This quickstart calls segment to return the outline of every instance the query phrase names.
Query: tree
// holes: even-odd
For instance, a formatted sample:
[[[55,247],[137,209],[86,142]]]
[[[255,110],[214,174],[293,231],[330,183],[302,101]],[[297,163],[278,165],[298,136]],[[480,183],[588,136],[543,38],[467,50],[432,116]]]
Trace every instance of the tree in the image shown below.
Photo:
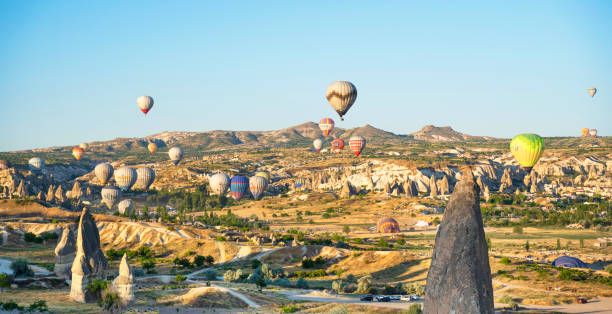
[[[12,280],[10,276],[5,273],[0,273],[0,288],[8,288],[12,282]]]
[[[211,280],[216,280],[217,278],[217,272],[212,269],[207,269],[204,275],[206,279],[206,280],[210,281]]]
[[[530,249],[530,245],[528,239],[525,244],[525,249],[528,253]]]
[[[486,241],[488,248],[488,250],[491,250],[492,246],[492,243],[490,237],[486,236]]]
[[[256,281],[255,283],[257,286],[259,290],[259,292],[261,292],[263,288],[267,286],[267,284],[263,276],[259,276]]]
[[[254,269],[256,269],[261,266],[262,262],[256,259],[252,259],[254,260],[251,260],[251,267]]]
[[[369,292],[371,288],[371,282],[372,278],[370,275],[366,275],[368,276],[361,277],[358,281],[357,293],[362,294],[364,294],[369,293]]]
[[[422,311],[420,303],[414,303],[412,304],[411,304],[407,312],[407,314],[422,314]]]
[[[351,232],[350,227],[347,225],[346,224],[343,228],[343,233],[348,234]]]
[[[580,248],[584,248],[584,239],[580,239]]]
[[[332,282],[332,289],[335,290],[340,293],[344,292],[344,284],[341,280],[337,280]]]
[[[152,273],[155,267],[155,260],[152,258],[147,258],[141,257],[140,260],[142,268],[146,270],[147,273]]]
[[[307,281],[303,278],[299,278],[296,283],[296,287],[302,289],[307,289],[308,287],[308,285]]]
[[[27,260],[23,259],[17,259],[11,263],[10,267],[13,271],[15,277],[26,276],[33,276],[34,274],[30,267],[29,266]]]
[[[182,282],[186,280],[187,278],[186,276],[179,274],[178,273],[175,277],[175,281],[180,282]]]
[[[206,261],[206,259],[205,257],[200,255],[196,255],[194,258],[193,263],[198,267],[202,267]]]
[[[558,237],[556,244],[556,250],[561,250],[561,243],[559,238]]]
[[[210,266],[211,265],[214,263],[214,258],[211,256],[209,255],[205,257],[206,259],[206,264]]]

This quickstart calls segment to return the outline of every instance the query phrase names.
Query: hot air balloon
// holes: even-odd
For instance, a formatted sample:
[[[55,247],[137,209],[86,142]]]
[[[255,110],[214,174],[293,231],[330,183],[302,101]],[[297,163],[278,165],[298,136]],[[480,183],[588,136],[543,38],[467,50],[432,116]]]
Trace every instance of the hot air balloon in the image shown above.
[[[116,171],[114,175],[116,184],[121,190],[126,191],[130,189],[133,186],[137,179],[137,171],[130,167],[121,167]]]
[[[520,134],[513,138],[510,144],[510,149],[515,158],[519,163],[520,165],[525,171],[530,172],[533,167],[537,162],[541,156],[544,148],[544,144],[542,138],[535,134]]]
[[[147,191],[153,182],[155,178],[155,171],[148,167],[142,167],[137,169],[136,170],[137,178],[135,184],[134,183],[134,188]]]
[[[249,187],[249,179],[243,176],[235,176],[231,178],[230,185],[230,192],[232,196],[235,200],[240,200]]]
[[[590,129],[589,131],[589,135],[593,137],[597,137],[597,130],[595,129]]]
[[[157,149],[157,145],[155,143],[151,142],[147,145],[147,148],[150,153],[150,154],[154,154],[155,153]]]
[[[169,156],[172,161],[174,165],[178,165],[183,156],[183,150],[179,147],[172,147],[168,152]]]
[[[394,218],[389,217],[385,217],[380,219],[377,221],[376,231],[379,233],[395,233],[400,232],[399,224],[398,223]]]
[[[361,152],[362,152],[366,145],[366,140],[364,137],[360,136],[352,136],[349,140],[349,146],[356,156],[358,157]]]
[[[220,195],[224,195],[226,194],[230,184],[230,179],[226,174],[219,172],[211,176],[209,183],[211,189],[214,194]]]
[[[44,168],[44,161],[42,158],[36,157],[34,157],[28,160],[30,161],[28,162],[30,170],[34,172],[38,172],[43,170],[42,169]]]
[[[95,166],[94,172],[97,178],[98,178],[102,185],[106,184],[113,174],[114,170],[111,164],[107,163],[101,163]]]
[[[294,186],[296,190],[302,190],[306,187],[307,181],[305,178],[299,178],[295,180]]]
[[[583,137],[586,136],[590,135],[589,134],[589,129],[587,128],[583,128],[581,131]]]
[[[258,176],[254,176],[249,179],[249,188],[253,198],[257,200],[263,193],[264,192],[267,185],[267,181],[264,177]]]
[[[77,161],[80,161],[84,153],[84,149],[80,147],[74,147],[72,151],[72,154]]]
[[[270,181],[270,176],[268,172],[260,170],[255,172],[254,176],[257,176],[264,177],[266,180],[268,184]]]
[[[591,97],[594,97],[595,93],[596,95],[597,89],[593,87],[589,88],[588,87],[588,92]]]
[[[344,140],[342,139],[336,139],[331,142],[332,149],[336,151],[336,153],[340,153],[341,151],[344,147]]]
[[[109,209],[112,209],[113,206],[121,196],[121,192],[117,187],[113,186],[104,186],[101,191],[102,201],[105,205],[106,204]]]
[[[326,91],[326,98],[332,107],[339,115],[341,120],[344,121],[343,117],[355,102],[357,96],[357,92],[356,88],[352,83],[345,81],[336,81],[329,85]]]
[[[130,199],[125,199],[121,201],[117,204],[119,214],[124,215],[128,215],[132,214],[134,205],[132,200]]]
[[[83,150],[87,150],[89,146],[87,145],[89,144],[82,142],[84,143],[79,144],[79,147],[83,149]]]
[[[331,118],[322,118],[319,123],[319,127],[322,132],[323,135],[327,137],[333,131],[335,123],[334,122]]]
[[[320,152],[321,148],[323,144],[323,141],[320,139],[316,139],[313,141],[313,145],[316,151],[316,152]]]
[[[150,96],[139,96],[137,100],[137,104],[141,111],[146,115],[153,106],[154,102],[152,97]]]

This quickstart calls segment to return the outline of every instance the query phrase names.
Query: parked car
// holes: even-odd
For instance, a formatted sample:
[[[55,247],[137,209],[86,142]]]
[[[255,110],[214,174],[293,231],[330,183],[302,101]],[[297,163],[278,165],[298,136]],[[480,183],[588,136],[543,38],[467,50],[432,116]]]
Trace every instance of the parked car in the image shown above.
[[[377,296],[376,298],[378,302],[389,302],[391,301],[390,297],[386,296]]]
[[[360,301],[373,301],[373,296],[371,295],[364,295],[366,296],[362,296],[360,299]]]
[[[400,300],[405,301],[412,301],[412,299],[410,295],[402,295],[400,298]]]
[[[417,295],[416,294],[412,294],[411,296],[410,294],[410,300],[412,301],[416,301],[420,299],[421,298]]]
[[[584,298],[578,298],[577,301],[577,303],[582,304],[588,303],[586,302],[588,301]]]
[[[391,300],[399,300],[402,298],[398,295],[392,295],[394,296],[389,296]]]

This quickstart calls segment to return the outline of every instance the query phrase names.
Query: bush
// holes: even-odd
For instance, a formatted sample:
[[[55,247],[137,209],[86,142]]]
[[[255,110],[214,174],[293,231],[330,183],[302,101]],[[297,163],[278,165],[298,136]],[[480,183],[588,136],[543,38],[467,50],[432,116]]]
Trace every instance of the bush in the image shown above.
[[[48,307],[45,300],[39,300],[33,303],[28,307],[28,311],[32,312],[37,311],[43,312],[48,311]]]
[[[212,270],[213,269],[208,269],[204,274],[205,279],[210,281],[211,280],[215,280],[217,279],[217,275],[216,271]]]
[[[206,261],[206,259],[205,257],[200,255],[196,255],[194,258],[193,263],[198,267],[202,267]]]
[[[262,262],[256,259],[252,259],[254,260],[251,260],[251,268],[256,269],[261,266]]]
[[[511,260],[507,257],[502,257],[500,261],[500,263],[506,265],[510,265],[512,263]]]
[[[604,270],[611,274],[612,274],[612,264],[608,264],[610,265],[605,266]]]
[[[23,307],[19,306],[16,302],[12,301],[9,301],[4,303],[0,302],[1,306],[2,304],[2,309],[6,311],[12,311],[16,310],[23,311]]]
[[[177,282],[182,282],[186,280],[187,278],[186,276],[179,274],[177,274],[174,279]]]
[[[226,241],[226,238],[223,236],[217,236],[216,239],[216,241]]]
[[[15,277],[26,276],[33,276],[34,274],[30,267],[29,266],[27,260],[23,259],[17,259],[11,263],[10,267],[13,271]]]
[[[299,278],[296,283],[296,287],[302,289],[307,289],[308,287],[308,285],[307,281],[303,278]]]
[[[405,284],[402,286],[404,294],[415,294],[419,296],[424,296],[425,290],[425,286],[421,285],[423,284],[414,283],[412,284]]]
[[[156,264],[154,259],[152,258],[142,258],[141,256],[140,260],[142,268],[146,270],[147,273],[151,273],[154,269]]]
[[[407,312],[407,314],[422,314],[422,311],[420,303],[414,303],[412,304],[411,304]]]
[[[291,287],[291,281],[286,278],[277,278],[271,283],[274,285],[275,285],[283,287]]]
[[[24,234],[24,241],[29,242],[34,242],[36,238],[36,235],[34,233],[28,232]]]
[[[522,226],[521,226],[518,225],[513,227],[513,233],[516,234],[523,234],[523,230]]]
[[[368,275],[367,276],[361,277],[358,281],[357,293],[361,294],[365,294],[370,292],[371,285],[371,281],[372,277]]]
[[[405,239],[401,238],[397,240],[397,244],[401,245],[405,245],[406,242]]]
[[[509,304],[513,303],[513,301],[512,297],[508,295],[505,295],[501,297],[500,300],[501,303]]]
[[[95,279],[87,285],[87,290],[91,292],[92,293],[96,294],[100,293],[108,288],[108,283],[109,282],[105,281]]]
[[[153,257],[153,253],[150,248],[145,246],[141,246],[138,250],[137,252],[138,256],[143,257]]]
[[[0,273],[0,288],[8,288],[12,282],[12,278],[8,275],[5,273]]]
[[[108,291],[109,292],[105,292],[99,300],[98,305],[102,307],[105,311],[110,312],[112,313],[117,311],[120,307],[120,303],[118,294],[116,292],[112,292]]]
[[[381,238],[377,244],[377,246],[384,248],[388,247],[389,246],[387,242],[387,241],[382,238]]]
[[[301,308],[291,304],[289,305],[285,305],[280,307],[280,311],[283,313],[293,313],[298,312]]]

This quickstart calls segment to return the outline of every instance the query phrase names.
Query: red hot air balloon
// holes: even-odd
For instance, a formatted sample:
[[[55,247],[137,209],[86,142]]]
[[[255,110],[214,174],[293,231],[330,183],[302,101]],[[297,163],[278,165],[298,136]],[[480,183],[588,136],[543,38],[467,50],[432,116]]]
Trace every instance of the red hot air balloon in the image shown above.
[[[333,149],[337,152],[335,153],[340,153],[340,152],[344,147],[345,144],[343,139],[336,139],[331,142],[332,149]]]
[[[366,140],[364,137],[360,136],[352,136],[349,140],[349,146],[356,156],[358,157],[361,152],[362,152],[366,145]]]
[[[80,147],[74,147],[72,151],[72,154],[77,161],[80,161],[84,153],[84,149]]]

